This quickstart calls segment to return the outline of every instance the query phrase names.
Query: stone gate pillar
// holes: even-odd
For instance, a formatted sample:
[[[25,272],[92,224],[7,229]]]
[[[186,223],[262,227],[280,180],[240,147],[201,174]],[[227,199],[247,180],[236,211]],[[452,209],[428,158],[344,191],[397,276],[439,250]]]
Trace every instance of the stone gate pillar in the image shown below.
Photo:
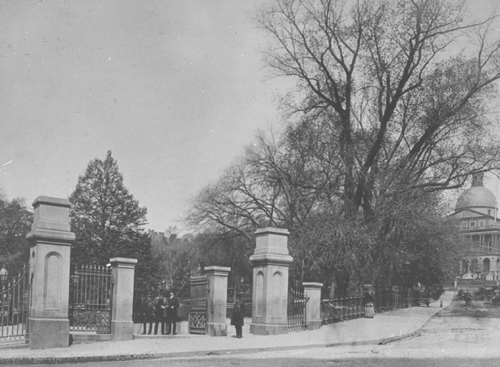
[[[134,287],[135,267],[138,261],[137,259],[116,257],[109,260],[112,267],[113,277],[113,288],[111,318],[111,329],[112,339],[115,341],[129,340],[133,339],[134,328],[133,319],[133,307]]]
[[[228,267],[211,266],[203,268],[205,273],[206,273],[208,282],[207,302],[206,321],[206,334],[213,336],[226,336],[227,334],[226,316],[227,302],[227,292],[228,274],[231,269]]]
[[[252,323],[250,326],[250,333],[254,334],[263,335],[284,334],[288,332],[287,315],[289,266],[292,261],[292,257],[289,254],[287,243],[289,232],[285,229],[268,227],[256,230],[256,246],[254,254],[249,258],[253,265],[253,287],[252,310]]]
[[[34,212],[34,221],[29,232],[26,237],[30,244],[30,270],[32,297],[29,320],[29,345],[31,349],[37,349],[61,347],[69,347],[69,324],[68,313],[70,266],[70,255],[71,245],[75,238],[75,234],[70,231],[69,217],[70,201],[65,199],[40,196],[33,202]]]
[[[307,327],[309,330],[313,330],[321,328],[322,323],[321,308],[321,290],[323,285],[322,283],[304,282],[303,284],[304,290],[304,294],[308,299],[306,306],[306,315]]]

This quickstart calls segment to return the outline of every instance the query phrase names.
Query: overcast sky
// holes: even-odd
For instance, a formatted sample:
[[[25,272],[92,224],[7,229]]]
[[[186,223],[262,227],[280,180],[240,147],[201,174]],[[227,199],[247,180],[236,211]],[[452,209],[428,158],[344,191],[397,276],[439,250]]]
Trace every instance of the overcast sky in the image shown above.
[[[0,149],[0,185],[8,199],[25,197],[29,205],[38,195],[69,197],[90,160],[104,157],[110,149],[124,176],[125,185],[139,202],[148,209],[148,228],[162,231],[186,213],[189,199],[203,186],[216,179],[252,140],[258,128],[267,129],[278,121],[275,102],[280,82],[267,78],[261,54],[266,41],[251,19],[258,1],[212,0],[129,0],[43,1],[12,0],[0,2],[0,108],[2,139]]]
[[[1,121],[0,166],[0,187],[8,198],[25,197],[29,206],[40,195],[67,198],[74,189],[78,178],[93,158],[103,159],[110,149],[124,177],[124,184],[139,202],[148,209],[148,228],[162,231],[172,225],[183,226],[177,222],[188,209],[189,200],[205,185],[215,180],[253,139],[257,129],[280,129],[276,98],[290,86],[280,80],[267,78],[261,52],[269,42],[251,19],[257,5],[267,0],[243,1],[239,0],[0,0],[0,117]]]

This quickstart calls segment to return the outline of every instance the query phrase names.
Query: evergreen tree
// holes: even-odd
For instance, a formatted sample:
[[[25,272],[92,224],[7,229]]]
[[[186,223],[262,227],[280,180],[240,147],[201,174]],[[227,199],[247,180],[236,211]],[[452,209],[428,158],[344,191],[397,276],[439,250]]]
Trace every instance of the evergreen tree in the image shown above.
[[[26,234],[30,231],[30,226],[33,220],[33,213],[28,210],[23,199],[14,199],[9,202],[0,193],[0,268],[4,265],[11,274],[21,271],[23,267],[29,260],[29,244],[26,239]]]
[[[71,216],[72,229],[76,234],[76,240],[72,250],[72,265],[93,263],[98,264],[107,264],[112,257],[131,257],[150,252],[147,248],[148,242],[143,239],[142,227],[146,222],[146,208],[140,206],[123,184],[123,177],[118,168],[117,162],[113,158],[109,150],[104,160],[94,159],[88,165],[84,175],[80,176],[75,190],[69,198],[72,205]]]

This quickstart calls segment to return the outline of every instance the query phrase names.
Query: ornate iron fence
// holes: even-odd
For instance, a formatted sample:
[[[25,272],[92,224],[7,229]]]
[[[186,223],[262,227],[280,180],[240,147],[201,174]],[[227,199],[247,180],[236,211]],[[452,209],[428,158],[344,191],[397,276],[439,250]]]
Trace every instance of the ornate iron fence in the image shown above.
[[[95,265],[81,265],[71,274],[70,283],[69,317],[70,323],[70,331],[92,331],[101,334],[110,334],[111,332],[112,288],[113,290],[112,271],[105,266]]]
[[[375,302],[375,310],[378,312],[410,307],[413,306],[417,306],[420,298],[420,292],[417,290],[413,290],[406,288],[391,287],[393,288],[379,288],[375,289],[375,294],[374,298]]]
[[[4,344],[16,342],[23,342],[27,343],[29,341],[28,324],[29,313],[31,297],[31,293],[29,271],[29,265],[25,265],[22,273],[15,276],[10,276],[0,280],[0,344]]]
[[[206,334],[206,320],[207,298],[208,280],[206,276],[201,275],[199,276],[192,276],[190,280],[190,309],[188,321],[189,329],[189,333],[194,334]]]
[[[322,299],[321,304],[322,325],[325,325],[358,318],[364,317],[363,297],[355,297],[332,299]],[[374,295],[375,309],[378,312],[382,312],[395,309],[406,308],[413,306],[417,306],[420,298],[419,291],[402,288],[392,287],[394,288],[377,288]]]
[[[362,306],[362,297],[352,297],[348,298],[342,298],[330,300],[331,299],[325,299],[321,301],[321,306],[322,324],[325,325],[334,323],[353,319],[360,318],[364,316],[364,310]]]
[[[287,311],[288,321],[288,330],[303,330],[307,328],[306,311],[307,304],[308,298],[304,294],[304,290],[300,283],[294,284],[296,285],[290,284],[288,292],[288,307]]]

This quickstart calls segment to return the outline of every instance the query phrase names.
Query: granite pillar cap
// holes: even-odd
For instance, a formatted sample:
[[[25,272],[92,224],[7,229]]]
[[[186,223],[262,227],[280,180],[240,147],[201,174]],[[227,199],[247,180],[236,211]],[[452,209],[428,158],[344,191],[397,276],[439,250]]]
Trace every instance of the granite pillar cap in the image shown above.
[[[302,284],[304,288],[317,288],[321,289],[323,287],[323,283],[313,282],[303,282]]]
[[[69,215],[69,211],[71,207],[71,204],[68,199],[50,197],[46,196],[40,196],[33,201],[34,213],[34,219],[31,228],[33,230],[38,229],[42,229],[55,231],[70,232]]]
[[[138,262],[138,260],[136,259],[119,257],[115,257],[110,259],[110,264],[115,267],[130,267],[134,268]]]

